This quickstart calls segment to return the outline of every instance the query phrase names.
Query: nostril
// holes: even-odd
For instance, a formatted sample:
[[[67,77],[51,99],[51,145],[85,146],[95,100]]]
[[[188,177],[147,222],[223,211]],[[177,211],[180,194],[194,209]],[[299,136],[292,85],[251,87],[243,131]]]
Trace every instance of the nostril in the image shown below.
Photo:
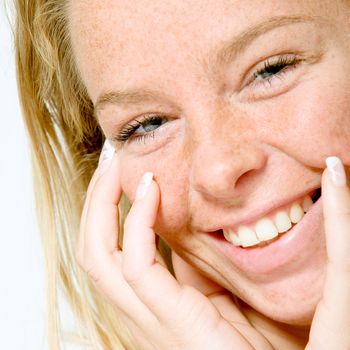
[[[238,177],[236,182],[235,183],[235,188],[236,192],[243,192],[247,191],[248,192],[254,187],[259,187],[260,180],[263,176],[264,168],[254,168],[246,171]]]

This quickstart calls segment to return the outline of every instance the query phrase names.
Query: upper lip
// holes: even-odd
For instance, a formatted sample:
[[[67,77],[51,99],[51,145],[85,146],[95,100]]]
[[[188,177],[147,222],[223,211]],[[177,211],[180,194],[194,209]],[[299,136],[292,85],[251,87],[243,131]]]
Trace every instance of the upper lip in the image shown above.
[[[235,220],[229,219],[217,226],[207,229],[206,232],[216,232],[220,230],[233,230],[237,229],[240,225],[248,225],[253,223],[272,212],[293,202],[297,200],[302,198],[308,194],[313,195],[315,191],[320,187],[316,185],[316,187],[306,190],[305,191],[284,199],[277,199],[271,200],[265,205],[263,205],[258,208],[254,208],[247,210],[245,215],[241,215]]]

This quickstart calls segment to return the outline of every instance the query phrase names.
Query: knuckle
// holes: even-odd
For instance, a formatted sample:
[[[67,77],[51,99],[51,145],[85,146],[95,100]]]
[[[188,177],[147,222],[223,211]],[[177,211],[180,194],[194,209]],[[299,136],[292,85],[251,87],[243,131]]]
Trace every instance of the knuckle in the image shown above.
[[[75,252],[75,257],[76,261],[80,267],[82,265],[84,258],[84,248],[79,238],[78,241]]]
[[[97,270],[93,267],[89,267],[91,268],[87,268],[85,271],[90,279],[94,282],[97,283],[99,283],[100,279],[100,275]]]
[[[94,273],[96,270],[96,265],[92,259],[87,257],[88,256],[84,255],[79,251],[77,251],[75,256],[79,267],[86,273],[89,275],[90,273]]]
[[[75,254],[75,258],[77,263],[80,268],[83,268],[84,264],[83,263],[84,258],[82,253],[80,249],[76,250]]]
[[[130,266],[125,266],[125,263],[122,269],[122,270],[122,272],[123,276],[127,283],[132,286],[136,286],[140,284],[141,282],[141,276],[142,274],[136,269]]]
[[[87,260],[85,256],[84,258],[80,257],[79,258],[77,257],[78,264],[83,271],[87,274],[90,279],[97,283],[99,282],[100,278],[100,272],[98,267],[91,259]]]

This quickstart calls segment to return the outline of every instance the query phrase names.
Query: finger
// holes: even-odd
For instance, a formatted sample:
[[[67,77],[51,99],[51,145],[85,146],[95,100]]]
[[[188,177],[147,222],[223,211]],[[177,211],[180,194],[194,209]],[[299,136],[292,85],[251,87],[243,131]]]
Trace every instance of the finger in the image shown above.
[[[327,160],[327,168],[324,172],[322,178],[322,195],[325,233],[327,248],[327,258],[326,272],[323,295],[321,300],[317,307],[312,326],[310,336],[309,347],[316,350],[320,349],[332,349],[336,350],[341,349],[350,348],[350,273],[350,190],[346,183],[346,176],[345,171],[340,159],[335,157],[329,157]]]
[[[221,314],[226,319],[233,322],[238,322],[249,323],[241,313],[235,303],[235,297],[229,291],[203,275],[198,270],[183,259],[176,253],[172,250],[172,261],[176,278],[180,284],[191,286],[195,288],[210,299],[214,305],[216,305]]]
[[[234,299],[231,293],[224,288],[202,274],[194,267],[188,263],[175,252],[172,250],[172,262],[177,281],[182,285],[187,285],[195,288],[211,300],[221,313],[224,318],[230,321],[243,322],[247,323],[247,321],[239,311],[234,302]],[[222,300],[225,300],[224,306]],[[226,303],[228,299],[230,303]]]
[[[349,249],[350,247],[350,192],[346,182],[346,177],[345,170],[340,160],[334,157],[330,158],[332,159],[327,163],[331,164],[329,168],[325,170],[322,180],[322,194],[324,213],[325,233],[326,233],[328,261],[331,263],[331,268],[336,267],[337,271],[348,274],[350,265]],[[332,180],[332,174],[336,176],[337,186]]]
[[[196,332],[203,332],[203,338],[210,338],[213,330],[227,334],[227,338],[220,339],[224,346],[237,344],[237,348],[244,349],[253,349],[248,341],[234,328],[220,317],[219,313],[206,297],[197,290],[188,286],[182,287],[166,268],[165,268],[155,260],[156,250],[154,226],[160,200],[159,186],[152,179],[154,174],[146,173],[142,179],[138,188],[135,199],[125,223],[125,235],[123,245],[123,274],[137,295],[157,318],[162,325],[168,326],[170,331],[177,332],[187,341],[191,341],[188,337],[188,328]]]
[[[188,339],[188,328],[195,332],[203,332],[203,339],[210,338],[213,329],[223,333],[228,334],[227,338],[220,339],[226,347],[229,343],[233,345],[237,344],[237,348],[244,349],[253,349],[246,339],[242,337],[240,333],[219,317],[219,313],[206,297],[194,288],[187,287],[183,288],[170,273],[170,272],[155,260],[156,250],[154,227],[160,199],[159,186],[152,179],[154,174],[146,173],[142,179],[137,191],[136,197],[125,223],[125,234],[123,244],[123,274],[130,285],[140,299],[157,318],[161,324],[174,332],[178,331],[183,339],[190,344],[191,339]],[[202,330],[208,328],[208,333]],[[191,337],[194,335],[190,331]]]
[[[180,257],[179,255],[172,251],[172,261],[176,277],[180,284],[192,286],[208,297],[211,302],[215,305],[221,316],[237,329],[242,334],[245,339],[248,339],[255,349],[272,349],[271,345],[264,336],[255,329],[254,329],[250,323],[240,310],[236,302],[236,297],[230,292],[221,286],[206,277],[195,268]]]
[[[145,173],[138,188],[135,200],[125,221],[124,229],[123,250],[123,263],[122,270],[125,278],[138,296],[146,305],[151,311],[157,314],[158,318],[169,317],[169,311],[162,302],[166,302],[170,308],[170,304],[175,305],[181,293],[181,287],[176,280],[165,267],[156,260],[157,251],[156,246],[156,237],[153,228],[157,215],[160,198],[159,186],[152,179],[154,174],[150,173]]]
[[[88,187],[83,209],[80,221],[80,226],[78,240],[76,250],[76,254],[78,261],[83,260],[84,244],[85,240],[84,238],[85,234],[84,235],[86,224],[86,219],[90,201],[91,194],[99,177],[101,173],[107,165],[106,164],[112,157],[115,151],[114,147],[110,143],[107,138],[102,148],[99,160],[98,167],[94,172]]]
[[[176,278],[178,282],[182,285],[188,285],[193,287],[200,291],[203,294],[207,296],[224,291],[226,291],[223,287],[217,284],[213,281],[209,279],[202,274],[194,267],[188,263],[175,252],[173,250],[171,253],[172,262]]]
[[[91,190],[86,216],[85,229],[83,233],[85,238],[82,266],[92,280],[95,286],[116,306],[126,315],[139,325],[143,325],[146,321],[150,324],[155,324],[155,318],[148,311],[146,307],[142,304],[133,291],[123,278],[121,271],[122,252],[118,249],[119,219],[118,205],[121,197],[122,190],[120,184],[119,160],[117,155],[113,153],[108,165],[98,169],[97,177],[94,185]]]
[[[115,153],[112,157],[108,171],[98,177],[91,193],[86,215],[85,234],[85,252],[88,253],[90,248],[98,259],[100,253],[103,257],[107,251],[111,254],[118,248],[119,222],[119,214],[118,205],[122,192],[120,184],[119,159]]]

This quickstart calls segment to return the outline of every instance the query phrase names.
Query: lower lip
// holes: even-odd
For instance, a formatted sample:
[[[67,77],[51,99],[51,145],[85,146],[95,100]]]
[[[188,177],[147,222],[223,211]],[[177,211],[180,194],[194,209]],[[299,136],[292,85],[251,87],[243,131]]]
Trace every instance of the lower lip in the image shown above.
[[[287,265],[299,264],[314,250],[309,248],[317,245],[320,225],[322,217],[322,197],[320,197],[303,217],[301,221],[285,233],[280,235],[277,239],[264,246],[257,246],[249,248],[244,248],[234,245],[226,240],[222,234],[216,234],[210,235],[211,244],[215,247],[225,256],[238,268],[248,275],[253,274],[265,274],[275,272],[280,270]]]

